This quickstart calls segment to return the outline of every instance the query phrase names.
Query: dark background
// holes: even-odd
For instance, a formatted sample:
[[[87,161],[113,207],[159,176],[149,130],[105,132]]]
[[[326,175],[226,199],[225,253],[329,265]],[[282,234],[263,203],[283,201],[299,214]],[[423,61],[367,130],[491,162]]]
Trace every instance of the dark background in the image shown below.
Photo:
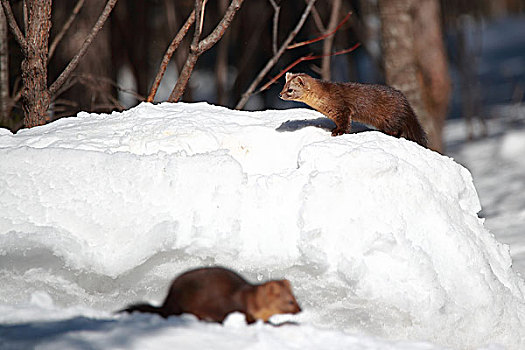
[[[113,12],[68,83],[68,88],[51,106],[49,120],[72,115],[79,111],[106,112],[133,107],[147,96],[165,50],[193,7],[193,0],[123,0],[118,2]],[[491,107],[500,104],[521,103],[525,88],[525,0],[493,0],[489,1],[441,0],[441,16],[452,84],[448,118],[460,118],[464,113],[465,103],[470,103],[475,115],[491,116]],[[226,34],[219,43],[200,57],[182,101],[205,101],[233,108],[249,84],[272,55],[272,26],[273,8],[268,0],[246,0]],[[333,51],[345,49],[360,41],[363,45],[354,52],[332,58],[332,81],[385,82],[379,52],[372,49],[380,46],[375,37],[366,31],[380,25],[379,18],[365,20],[363,8],[367,6],[368,15],[376,0],[343,0],[340,19],[349,11],[353,11],[352,17],[335,35]],[[105,4],[105,0],[87,0],[73,25],[59,45],[49,64],[49,82],[53,81],[77,51]],[[186,58],[193,31],[193,26],[174,56],[155,101],[164,101],[176,82],[176,72],[180,70]],[[305,6],[305,0],[277,0],[280,7],[279,41],[283,40],[299,18]],[[252,97],[244,109],[291,108],[299,104],[280,101],[277,96],[284,82],[282,78],[268,90]],[[286,52],[262,82],[266,82],[299,57],[312,53],[319,54],[322,49],[322,41]],[[15,39],[9,33],[9,84],[12,95],[20,86],[20,65],[23,57]],[[57,0],[53,2],[51,40],[71,13],[76,1]],[[204,21],[204,34],[209,33],[223,15],[222,6],[228,5],[229,1],[209,0]],[[19,100],[1,126],[16,130],[22,127],[23,113]],[[216,78],[220,50],[226,51],[227,80],[224,89],[219,91]],[[307,40],[321,35],[311,15],[294,41]],[[318,0],[315,7],[321,20],[326,24],[330,14],[331,0]],[[293,70],[318,75],[319,60],[300,63]],[[22,1],[10,1],[17,19],[22,18]]]

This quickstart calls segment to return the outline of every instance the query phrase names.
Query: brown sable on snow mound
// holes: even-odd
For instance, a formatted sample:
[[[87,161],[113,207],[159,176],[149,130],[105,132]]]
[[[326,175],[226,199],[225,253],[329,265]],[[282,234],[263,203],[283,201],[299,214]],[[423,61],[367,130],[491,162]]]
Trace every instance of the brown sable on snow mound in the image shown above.
[[[396,137],[402,137],[415,142],[427,148],[427,137],[407,99],[400,91],[385,85],[365,84],[351,82],[347,83],[338,83],[319,80],[302,73],[295,74],[287,73],[285,85],[280,94],[281,99],[302,102],[313,108],[335,122],[336,126],[332,131],[332,137],[350,132],[352,120],[372,126],[389,135]]]
[[[245,314],[247,324],[253,323],[258,319],[268,322],[269,318],[276,314],[297,313],[301,310],[292,292],[289,280],[274,280],[261,284],[251,284],[236,273],[228,269],[220,267],[209,267],[190,270],[176,277],[172,283],[167,296],[162,306],[158,307],[147,304],[134,304],[119,312],[136,312],[155,313],[165,318],[174,315],[180,315],[184,313],[189,313],[195,315],[201,320],[222,323],[229,313],[238,312]]]

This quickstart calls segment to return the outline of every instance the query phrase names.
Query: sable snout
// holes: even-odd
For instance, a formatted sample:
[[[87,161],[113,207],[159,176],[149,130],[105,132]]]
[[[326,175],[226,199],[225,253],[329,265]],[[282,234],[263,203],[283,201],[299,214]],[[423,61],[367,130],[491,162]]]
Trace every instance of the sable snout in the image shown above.
[[[296,314],[301,312],[302,310],[300,306],[296,303],[294,311],[290,312],[293,314]]]

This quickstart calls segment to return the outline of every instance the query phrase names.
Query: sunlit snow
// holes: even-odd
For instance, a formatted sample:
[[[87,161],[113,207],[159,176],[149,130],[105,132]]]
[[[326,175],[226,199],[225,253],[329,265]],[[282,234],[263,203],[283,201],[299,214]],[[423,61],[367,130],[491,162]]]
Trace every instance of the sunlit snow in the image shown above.
[[[321,115],[307,109],[255,112],[239,112],[202,103],[144,104],[122,113],[80,115],[16,133],[0,132],[0,347],[82,348],[83,343],[99,348],[165,348],[204,349],[208,343],[216,348],[385,349],[496,349],[496,343],[515,350],[525,348],[525,283],[513,269],[508,246],[499,243],[478,216],[481,206],[469,171],[452,160],[403,139],[396,139],[374,131],[332,137],[325,129],[294,123],[295,128],[282,128],[291,120],[313,120]],[[112,312],[136,301],[162,302],[171,278],[190,267],[220,265],[235,269],[253,283],[276,278],[290,279],[303,313],[276,317],[276,321],[294,321],[300,324],[275,328],[264,324],[245,326],[242,315],[232,314],[224,326],[199,322],[190,315],[166,320],[154,315],[116,315]],[[509,136],[509,150],[503,147],[504,156],[512,156],[514,140]]]

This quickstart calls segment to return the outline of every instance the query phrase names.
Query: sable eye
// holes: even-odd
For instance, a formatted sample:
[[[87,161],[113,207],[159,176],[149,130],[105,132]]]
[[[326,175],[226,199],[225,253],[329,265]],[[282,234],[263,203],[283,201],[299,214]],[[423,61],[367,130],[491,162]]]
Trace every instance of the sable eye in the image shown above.
[[[294,91],[292,89],[288,89],[287,92],[287,93],[291,93]]]

